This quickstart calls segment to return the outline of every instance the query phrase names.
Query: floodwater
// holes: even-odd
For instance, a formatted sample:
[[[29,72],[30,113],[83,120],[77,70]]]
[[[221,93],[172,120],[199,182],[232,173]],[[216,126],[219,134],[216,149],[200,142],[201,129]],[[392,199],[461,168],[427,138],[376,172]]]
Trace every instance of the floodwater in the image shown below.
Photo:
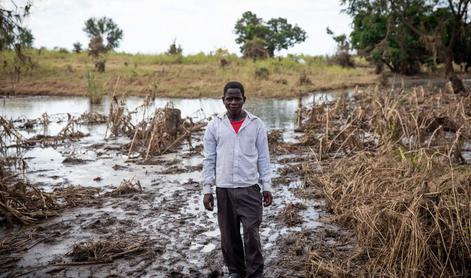
[[[217,269],[221,270],[223,264],[219,248],[220,244],[215,212],[204,211],[199,185],[202,163],[202,155],[189,155],[188,147],[184,143],[178,152],[161,156],[155,165],[141,165],[130,162],[122,147],[131,140],[125,138],[105,139],[106,124],[79,126],[79,130],[90,135],[78,141],[52,147],[28,149],[22,154],[27,163],[26,176],[32,183],[39,183],[44,190],[48,191],[68,185],[76,185],[98,187],[106,191],[118,186],[123,179],[139,180],[145,192],[130,198],[115,198],[106,201],[97,208],[81,207],[70,209],[60,215],[41,224],[42,229],[60,235],[54,240],[39,243],[24,253],[17,265],[20,271],[16,273],[31,272],[25,276],[47,275],[56,262],[67,261],[66,253],[70,251],[74,243],[84,240],[91,240],[113,235],[145,235],[160,249],[158,256],[144,265],[138,262],[125,266],[121,262],[105,266],[84,266],[57,271],[59,277],[100,276],[108,273],[123,274],[136,273],[151,277],[167,277],[171,273],[178,273],[186,277],[195,273],[206,275]],[[290,270],[277,269],[280,239],[291,233],[307,229],[314,229],[322,224],[317,221],[321,212],[318,201],[300,199],[293,194],[293,189],[300,186],[296,183],[285,186],[274,186],[274,202],[272,206],[264,209],[264,220],[260,230],[268,272],[291,276]],[[110,107],[110,101],[107,97],[101,105],[91,105],[86,97],[35,96],[0,99],[0,115],[10,119],[34,119],[46,112],[52,122],[47,127],[37,126],[32,130],[20,132],[27,138],[37,134],[56,135],[66,123],[67,113],[74,117],[86,112],[96,112],[107,115]],[[266,124],[268,129],[283,129],[284,140],[295,140],[294,128],[299,99],[248,99],[245,106],[248,111],[260,117]],[[183,117],[191,117],[196,121],[226,110],[219,99],[156,99],[147,113],[152,113],[154,109],[170,105],[181,110]],[[287,227],[277,215],[288,203],[303,202],[309,208],[300,212],[304,222],[296,227]],[[345,92],[332,93],[317,93],[301,99],[302,105],[308,105],[314,101],[330,100]],[[142,105],[144,98],[130,96],[126,101],[127,108],[131,111]],[[277,169],[282,166],[273,159],[273,176],[278,177]],[[66,158],[78,159],[80,163],[64,163]],[[201,133],[195,137],[194,145],[201,144]],[[141,108],[136,115],[137,121],[145,114]],[[3,232],[0,228],[0,239]]]
[[[159,166],[146,166],[147,171],[139,171],[143,166],[129,164],[126,170],[104,171],[116,165],[120,166],[126,164],[127,157],[116,154],[109,155],[114,144],[118,148],[120,144],[129,142],[127,138],[105,139],[106,125],[85,125],[80,127],[80,131],[89,135],[76,143],[60,147],[35,148],[27,151],[22,155],[28,162],[28,177],[34,182],[42,182],[46,184],[77,184],[91,186],[103,186],[104,180],[109,184],[119,183],[124,178],[128,179],[133,178],[140,180],[150,171],[159,170]],[[41,117],[42,113],[47,113],[51,122],[45,130],[42,126],[32,130],[22,130],[21,133],[27,138],[37,134],[56,135],[66,124],[58,119],[65,119],[66,115],[77,116],[86,112],[95,112],[106,115],[109,111],[111,100],[107,97],[100,105],[91,105],[87,97],[34,96],[30,97],[4,98],[0,103],[0,115],[8,119],[32,119]],[[265,123],[268,129],[282,129],[285,141],[294,140],[294,130],[296,114],[300,99],[248,99],[244,107],[248,111],[260,117]],[[148,109],[148,113],[160,108],[170,105],[181,110],[182,117],[191,117],[196,121],[218,113],[224,113],[225,109],[220,99],[163,99],[156,99]],[[330,93],[316,93],[301,99],[303,105],[308,105],[314,101],[318,102],[333,99],[345,92],[332,92]],[[143,104],[144,98],[140,97],[130,97],[125,100],[128,111],[133,111]],[[88,162],[83,164],[68,166],[61,162],[68,157],[78,158]],[[200,159],[185,159],[183,163],[189,165],[201,163]],[[163,155],[163,159],[177,159],[177,154]],[[143,109],[139,110],[134,119],[138,121],[142,118]],[[106,150],[97,150],[99,144],[106,144]],[[89,181],[99,176],[102,181]],[[188,177],[196,180],[200,177]]]
[[[29,119],[41,117],[43,113],[47,112],[49,116],[54,115],[55,117],[67,114],[78,115],[87,112],[95,112],[107,115],[109,111],[111,99],[106,97],[101,104],[90,104],[89,99],[85,97],[38,96],[33,97],[28,97],[0,98],[0,115],[10,119],[26,118]],[[248,98],[244,106],[246,110],[258,116],[263,120],[269,129],[284,129],[285,131],[292,132],[295,122],[295,113],[299,104],[299,99],[264,99],[260,98],[252,99]],[[161,108],[169,105],[181,110],[182,117],[203,118],[210,116],[217,113],[223,113],[225,109],[220,99],[205,98],[197,99],[181,99],[157,98],[149,108],[151,112],[156,108]],[[301,99],[303,105],[308,105],[314,101],[319,102],[327,100],[331,100],[342,94],[352,92],[336,91],[327,93],[319,92],[306,96]],[[143,104],[144,97],[127,97],[126,102],[127,107],[131,112]]]

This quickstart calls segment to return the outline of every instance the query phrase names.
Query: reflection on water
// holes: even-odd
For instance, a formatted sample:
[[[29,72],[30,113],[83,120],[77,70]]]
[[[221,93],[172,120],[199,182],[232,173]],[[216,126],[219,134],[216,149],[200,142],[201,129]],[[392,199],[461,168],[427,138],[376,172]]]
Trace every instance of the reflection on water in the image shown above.
[[[40,117],[45,112],[51,115],[62,115],[69,113],[72,115],[78,115],[87,112],[97,112],[103,114],[108,114],[111,101],[110,97],[105,98],[102,104],[96,105],[91,105],[87,97],[36,96],[32,97],[23,97],[5,98],[0,101],[0,115],[10,119],[25,118],[31,119]],[[244,107],[250,112],[260,117],[266,124],[269,129],[276,128],[293,129],[295,118],[295,113],[299,104],[299,99],[248,99]],[[206,117],[218,113],[224,112],[225,109],[220,99],[203,98],[204,99],[181,99],[157,98],[150,109],[151,112],[156,108],[163,107],[168,103],[172,103],[174,107],[180,109],[183,117]],[[331,100],[343,92],[324,93],[318,92],[302,98],[302,104],[311,104],[314,98],[316,102],[326,100]],[[143,104],[144,97],[128,97],[126,101],[127,108],[131,111]]]

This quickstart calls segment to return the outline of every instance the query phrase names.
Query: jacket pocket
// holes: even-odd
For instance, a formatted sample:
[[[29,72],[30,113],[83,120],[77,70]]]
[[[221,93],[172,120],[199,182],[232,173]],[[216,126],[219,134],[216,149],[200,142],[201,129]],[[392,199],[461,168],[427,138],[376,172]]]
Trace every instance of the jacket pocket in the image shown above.
[[[253,136],[243,136],[239,138],[239,146],[242,153],[248,156],[255,156],[257,153],[257,151],[255,143],[255,137]]]

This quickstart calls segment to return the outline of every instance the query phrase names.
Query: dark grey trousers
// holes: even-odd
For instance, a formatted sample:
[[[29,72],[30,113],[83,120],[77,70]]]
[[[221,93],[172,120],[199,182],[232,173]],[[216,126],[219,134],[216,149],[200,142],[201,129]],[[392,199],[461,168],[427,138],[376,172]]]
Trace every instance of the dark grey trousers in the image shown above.
[[[227,188],[216,188],[218,215],[218,220],[221,236],[221,242],[223,255],[225,262],[231,273],[238,273],[245,277],[263,277],[263,269],[264,265],[260,240],[259,229],[262,219],[262,196],[259,185],[254,185],[249,187],[229,189]],[[243,227],[243,243],[240,233],[240,226],[241,222]]]

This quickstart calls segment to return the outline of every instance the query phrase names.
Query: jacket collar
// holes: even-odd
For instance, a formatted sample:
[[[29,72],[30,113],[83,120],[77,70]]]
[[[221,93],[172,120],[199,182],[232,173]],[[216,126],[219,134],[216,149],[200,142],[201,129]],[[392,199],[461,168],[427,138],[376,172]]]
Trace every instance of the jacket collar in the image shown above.
[[[247,115],[247,119],[252,120],[258,118],[258,117],[252,114],[251,113],[244,109],[244,111],[245,111]],[[226,111],[225,113],[221,113],[217,115],[218,118],[222,120],[226,119],[229,120],[227,116],[227,115]]]

